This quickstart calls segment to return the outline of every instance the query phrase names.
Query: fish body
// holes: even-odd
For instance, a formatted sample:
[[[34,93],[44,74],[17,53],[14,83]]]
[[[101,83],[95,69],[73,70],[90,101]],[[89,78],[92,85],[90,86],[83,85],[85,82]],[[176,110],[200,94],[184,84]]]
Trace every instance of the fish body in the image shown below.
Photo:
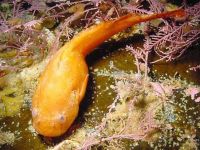
[[[32,109],[33,125],[38,132],[43,135],[52,137],[53,136],[58,136],[64,133],[70,126],[72,124],[78,113],[79,107],[80,102],[84,95],[87,83],[88,77],[88,69],[86,63],[82,54],[77,51],[66,51],[63,49],[58,52],[50,62],[41,76],[40,81],[32,101]]]
[[[184,10],[177,10],[173,11],[159,14],[145,15],[140,15],[130,14],[122,17],[116,20],[109,21],[98,24],[100,25],[93,26],[80,33],[70,41],[63,46],[57,52],[52,58],[42,74],[41,75],[38,85],[32,100],[32,110],[33,126],[39,134],[50,137],[54,137],[59,136],[66,132],[74,121],[78,114],[79,108],[80,103],[84,96],[86,90],[88,78],[88,69],[87,65],[85,61],[85,56],[89,54],[96,47],[108,39],[113,35],[135,24],[146,21],[158,18],[162,18],[172,16],[177,16],[184,15]]]

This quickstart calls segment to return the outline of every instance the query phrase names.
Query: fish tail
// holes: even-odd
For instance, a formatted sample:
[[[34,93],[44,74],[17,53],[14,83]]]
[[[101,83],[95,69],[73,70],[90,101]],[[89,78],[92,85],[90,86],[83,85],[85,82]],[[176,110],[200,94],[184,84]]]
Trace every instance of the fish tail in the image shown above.
[[[84,31],[80,33],[79,34],[76,38],[72,39],[73,45],[76,45],[75,49],[79,50],[83,55],[84,56],[85,56],[92,52],[95,47],[96,47],[115,34],[131,26],[139,23],[148,21],[154,19],[160,18],[175,17],[180,17],[185,16],[185,12],[183,9],[180,9],[172,11],[166,12],[165,12],[157,14],[143,15],[134,14],[130,14],[123,16],[116,20],[109,21],[98,24],[100,25],[93,26]]]
[[[185,13],[184,9],[177,9],[177,10],[165,12],[157,14],[153,14],[149,16],[150,15],[146,15],[142,16],[142,20],[143,18],[146,22],[147,21],[158,18],[163,18],[174,17],[174,18],[178,17],[182,17],[186,16],[186,11]]]

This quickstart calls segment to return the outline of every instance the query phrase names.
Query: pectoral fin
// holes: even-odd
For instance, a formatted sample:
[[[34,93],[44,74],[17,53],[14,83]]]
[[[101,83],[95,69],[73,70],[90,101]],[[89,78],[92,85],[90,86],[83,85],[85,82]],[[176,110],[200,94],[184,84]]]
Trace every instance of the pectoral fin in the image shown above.
[[[82,84],[79,95],[80,95],[79,103],[80,101],[81,103],[81,101],[83,98],[85,94],[86,89],[89,76],[89,74],[87,74]]]

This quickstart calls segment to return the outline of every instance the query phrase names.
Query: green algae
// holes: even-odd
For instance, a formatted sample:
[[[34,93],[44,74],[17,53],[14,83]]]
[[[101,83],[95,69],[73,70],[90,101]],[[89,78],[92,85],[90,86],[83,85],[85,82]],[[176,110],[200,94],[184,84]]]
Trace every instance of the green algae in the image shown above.
[[[13,116],[19,113],[23,103],[23,92],[22,83],[20,79],[16,77],[16,74],[10,74],[0,79],[1,81],[0,100],[1,100],[0,103],[1,107],[0,112],[0,118],[2,118],[8,116]]]
[[[9,59],[15,57],[17,54],[17,50],[14,49],[9,51],[3,52],[0,53],[0,58]]]

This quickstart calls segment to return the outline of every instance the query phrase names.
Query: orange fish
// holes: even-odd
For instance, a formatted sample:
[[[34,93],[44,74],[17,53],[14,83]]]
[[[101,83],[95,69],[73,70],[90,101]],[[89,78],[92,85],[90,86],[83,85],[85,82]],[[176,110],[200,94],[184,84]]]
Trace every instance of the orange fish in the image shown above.
[[[61,48],[56,53],[49,62],[47,66],[39,79],[39,83],[36,90],[32,100],[32,111],[33,125],[37,132],[42,135],[50,137],[54,137],[59,136],[66,132],[72,124],[77,116],[79,111],[79,105],[84,96],[88,80],[88,67],[85,61],[85,57],[96,47],[115,34],[135,24],[142,22],[148,21],[154,19],[159,18],[182,16],[186,13],[180,8],[179,10],[172,11],[159,14],[143,15],[129,14],[118,19],[105,22],[103,22],[98,25],[93,26],[81,32],[70,41]]]

